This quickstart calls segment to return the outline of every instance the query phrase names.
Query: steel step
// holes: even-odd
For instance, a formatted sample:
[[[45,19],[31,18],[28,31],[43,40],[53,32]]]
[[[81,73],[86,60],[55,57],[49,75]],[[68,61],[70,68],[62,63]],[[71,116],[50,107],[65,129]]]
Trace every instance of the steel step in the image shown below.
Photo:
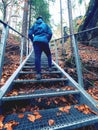
[[[26,94],[20,94],[16,96],[12,96],[6,97],[7,96],[3,97],[2,96],[2,101],[7,101],[18,100],[22,100],[35,98],[46,97],[50,97],[59,96],[73,94],[79,94],[79,90],[65,90],[67,91],[63,90],[57,90],[59,89],[55,90],[50,90],[52,89],[48,90],[36,90],[32,93]]]
[[[51,71],[52,72],[49,71],[41,72],[41,74],[48,74],[46,73],[51,74],[61,74],[61,71],[53,71],[55,70]],[[23,74],[36,74],[36,71],[21,71],[18,73]]]
[[[50,79],[46,79],[36,80],[31,80],[33,79],[29,80],[31,79],[26,80],[28,79],[22,80],[15,80],[12,82],[17,83],[24,83],[37,82],[39,83],[44,82],[52,82],[65,81],[67,82],[69,80],[66,78],[54,78]]]
[[[58,108],[43,110],[38,111],[42,117],[39,119],[37,119],[33,122],[29,121],[27,117],[28,117],[28,113],[29,114],[33,115],[33,112],[27,112],[23,113],[24,115],[25,116],[21,119],[22,118],[18,118],[18,114],[14,114],[8,115],[6,116],[4,121],[3,124],[7,123],[8,121],[13,120],[19,122],[19,124],[13,128],[15,129],[13,130],[57,130],[64,129],[62,130],[72,129],[72,130],[76,128],[80,128],[80,127],[84,126],[98,122],[98,115],[90,114],[87,115],[80,112],[76,109],[75,110],[74,106],[75,105],[71,106],[70,112],[69,114],[64,112],[61,112],[61,114],[59,115],[56,114],[60,112],[60,111],[59,108]],[[54,124],[50,126],[49,125],[48,121],[51,119],[54,120]]]
[[[27,62],[28,63],[34,63],[35,61],[35,59],[33,57],[32,59],[28,59]],[[43,58],[42,57],[41,63],[48,63],[47,59]]]
[[[33,62],[30,63],[26,62],[25,66],[32,66],[30,65],[35,66],[35,63]],[[44,61],[40,64],[43,65],[47,65],[48,67],[48,62],[44,62]],[[54,66],[54,64],[51,65]]]
[[[23,70],[24,68],[27,69],[31,69],[36,67],[34,66],[23,66]],[[46,65],[47,66],[41,66],[42,69],[46,69],[50,68]],[[57,67],[53,66],[52,65],[52,69],[57,69]]]

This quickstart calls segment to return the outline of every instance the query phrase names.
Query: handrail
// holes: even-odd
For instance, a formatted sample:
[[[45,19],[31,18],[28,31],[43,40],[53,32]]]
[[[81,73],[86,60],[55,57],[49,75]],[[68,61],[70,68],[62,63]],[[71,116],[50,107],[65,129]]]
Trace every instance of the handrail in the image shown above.
[[[94,28],[87,29],[79,32],[78,33],[70,34],[66,36],[55,39],[50,42],[53,42],[59,40],[63,38],[67,38],[73,35],[77,35],[83,33],[97,29],[98,29],[98,27],[94,27]],[[0,21],[0,22],[6,26],[7,26],[14,31],[23,37],[26,37],[24,38],[29,39],[27,37],[20,33],[16,30],[10,26],[6,23],[1,20]]]
[[[20,65],[22,63],[23,59],[23,53],[24,39],[29,40],[28,38],[21,33],[16,30],[10,26],[6,23],[1,20],[0,19],[0,23],[3,24],[2,35],[1,36],[1,40],[0,49],[1,47],[0,54],[0,79],[1,81],[2,74],[2,70],[4,62],[4,55],[6,46],[7,36],[8,38],[8,33],[9,29],[10,29],[17,33],[17,35],[18,33],[20,37],[21,35],[21,46],[19,47],[21,47],[20,51],[21,49],[20,58]],[[28,54],[28,52],[26,52],[26,57]],[[28,44],[27,47],[29,47]],[[25,50],[28,51],[28,49]]]
[[[1,20],[0,19],[0,23],[1,23],[5,26],[7,26],[15,32],[22,36],[22,37],[26,37],[24,38],[29,39],[21,33],[16,30],[10,26],[6,23]]]
[[[98,27],[94,27],[94,28],[87,29],[79,32],[78,33],[70,34],[66,36],[55,39],[50,42],[52,42],[65,38],[71,37],[72,35],[76,35],[75,36],[79,34],[80,34],[91,31],[97,29],[98,29]]]
[[[73,54],[75,58],[76,68],[77,70],[78,82],[80,86],[84,87],[83,77],[82,72],[82,66],[79,53],[78,50],[78,43],[76,35],[82,34],[81,35],[84,33],[94,30],[98,29],[98,25],[97,27],[95,27],[81,31],[77,33],[72,34],[56,39],[55,39],[50,42],[54,43],[58,42],[56,41],[62,39],[63,38],[67,38],[72,37],[73,48],[74,50],[74,54]],[[57,56],[55,54],[56,60],[57,61],[58,60]],[[56,44],[54,45],[56,46],[58,45]],[[56,50],[57,47],[54,49]]]

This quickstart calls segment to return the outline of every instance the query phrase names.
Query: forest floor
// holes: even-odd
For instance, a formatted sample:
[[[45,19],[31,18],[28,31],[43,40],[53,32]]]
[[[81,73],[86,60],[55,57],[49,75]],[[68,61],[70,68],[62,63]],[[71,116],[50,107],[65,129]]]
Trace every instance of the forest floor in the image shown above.
[[[14,35],[9,35],[9,37],[7,41],[5,53],[4,60],[4,64],[2,72],[4,72],[2,74],[2,78],[0,84],[0,86],[4,85],[4,84],[7,80],[14,72],[18,67],[19,66],[20,56],[20,45],[19,47],[20,43],[19,41],[18,43],[17,37],[14,37]]]
[[[2,86],[18,67],[19,66],[20,54],[20,50],[19,46],[20,42],[17,42],[13,36],[10,36],[7,42],[7,44],[5,56],[3,71],[2,78],[0,83],[0,87],[2,87]],[[84,58],[83,62],[85,62],[87,69],[89,66],[89,70],[90,70],[96,73],[97,77],[98,75],[98,49],[94,48],[95,47],[86,46],[81,44],[80,46],[82,46],[79,48],[83,48],[80,51],[80,53],[83,60]],[[59,58],[59,64],[63,69],[67,71],[67,73],[74,78],[73,76],[75,71],[75,68],[73,67],[69,67],[69,63],[71,65],[68,60],[63,60],[66,59],[70,59],[70,54],[67,54],[67,56],[60,55]],[[85,78],[88,78],[89,80],[94,79],[93,80],[94,87],[90,86],[89,87],[87,90],[87,92],[92,95],[94,99],[95,98],[98,102],[98,77],[95,79],[92,78],[95,78],[91,75],[93,74],[84,74]],[[94,126],[89,126],[85,127],[78,129],[76,130],[95,130]],[[95,53],[93,55],[90,51],[89,53],[88,50],[94,50]],[[93,58],[93,63],[92,61]],[[86,53],[88,52],[88,54]]]

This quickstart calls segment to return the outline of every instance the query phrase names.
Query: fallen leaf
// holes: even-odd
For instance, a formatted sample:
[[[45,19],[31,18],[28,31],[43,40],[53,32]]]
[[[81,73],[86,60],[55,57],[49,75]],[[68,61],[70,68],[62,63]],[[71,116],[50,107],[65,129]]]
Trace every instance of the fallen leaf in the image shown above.
[[[64,102],[68,102],[67,101],[65,97],[60,97],[60,100]]]
[[[60,107],[59,110],[63,112],[64,112],[64,107]]]
[[[98,115],[98,113],[90,109],[90,107],[85,104],[83,104],[79,106],[75,106],[73,107],[84,113],[85,114],[91,114],[92,113]]]
[[[49,100],[47,103],[48,107],[51,103]]]
[[[67,106],[63,107],[60,107],[59,110],[63,112],[69,113],[69,111],[71,107],[72,106]]]
[[[38,111],[34,111],[33,114],[35,115],[39,115],[39,112]]]
[[[25,112],[26,110],[26,108],[21,108],[21,112]]]
[[[10,126],[6,129],[8,130],[12,130],[14,129]]]
[[[17,90],[14,90],[10,91],[10,92],[5,95],[7,96],[17,96],[18,94]]]
[[[4,125],[3,124],[0,120],[0,130],[2,130]]]
[[[5,128],[8,130],[12,130],[12,126],[13,127],[19,124],[20,123],[13,120],[12,120],[8,122],[4,125],[4,129]]]
[[[49,127],[50,126],[51,126],[55,124],[55,121],[52,119],[48,120]]]
[[[58,101],[56,100],[53,101],[55,102],[53,103],[58,104]]]
[[[35,116],[35,119],[39,119],[43,117],[39,114]]]
[[[4,120],[4,116],[2,115],[0,115],[0,121],[2,122]]]
[[[28,119],[32,122],[34,122],[36,118],[35,117],[34,115],[28,114]]]
[[[24,114],[20,114],[19,113],[18,118],[24,118]]]

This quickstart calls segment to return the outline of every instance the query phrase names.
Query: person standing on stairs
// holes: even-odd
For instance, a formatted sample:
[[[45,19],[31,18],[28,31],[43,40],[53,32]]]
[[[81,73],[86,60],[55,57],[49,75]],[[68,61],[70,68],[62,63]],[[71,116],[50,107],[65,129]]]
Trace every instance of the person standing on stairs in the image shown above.
[[[48,24],[46,24],[41,16],[39,16],[36,20],[36,21],[29,30],[28,32],[28,36],[31,40],[33,44],[34,51],[35,57],[35,63],[36,73],[37,71],[36,79],[39,80],[41,79],[41,55],[43,51],[46,55],[48,59],[49,71],[51,71],[52,64],[52,60],[51,53],[49,46],[49,43],[52,37],[52,31],[50,27],[49,28]]]

